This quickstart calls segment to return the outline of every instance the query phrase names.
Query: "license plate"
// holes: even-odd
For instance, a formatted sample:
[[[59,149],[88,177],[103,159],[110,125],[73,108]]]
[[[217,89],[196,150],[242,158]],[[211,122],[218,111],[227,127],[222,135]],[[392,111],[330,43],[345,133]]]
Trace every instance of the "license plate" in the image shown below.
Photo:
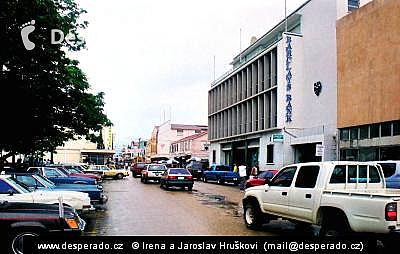
[[[186,178],[182,177],[178,177],[178,180],[184,180]]]

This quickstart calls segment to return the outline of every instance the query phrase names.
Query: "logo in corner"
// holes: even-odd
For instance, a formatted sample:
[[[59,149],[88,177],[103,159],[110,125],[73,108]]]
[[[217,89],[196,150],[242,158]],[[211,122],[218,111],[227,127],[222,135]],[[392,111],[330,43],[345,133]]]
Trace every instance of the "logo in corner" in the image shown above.
[[[21,34],[22,40],[24,45],[27,50],[32,50],[35,48],[35,44],[29,40],[29,34],[33,32],[35,29],[35,25],[34,27],[35,21],[36,20],[33,20],[29,22],[22,25],[21,28]]]

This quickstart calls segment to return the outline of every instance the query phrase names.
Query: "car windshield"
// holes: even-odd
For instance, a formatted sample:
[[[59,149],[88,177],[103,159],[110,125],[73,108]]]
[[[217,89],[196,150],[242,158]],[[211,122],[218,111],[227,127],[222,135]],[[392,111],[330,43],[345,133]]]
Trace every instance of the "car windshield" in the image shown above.
[[[258,176],[260,178],[264,179],[268,178],[272,178],[274,176],[274,172],[270,171],[263,171],[265,172],[261,172]]]
[[[44,168],[45,172],[46,172],[46,176],[53,177],[67,177],[67,174],[63,173],[63,172],[56,168]]]
[[[32,192],[27,185],[22,182],[21,182],[16,179],[12,177],[9,177],[8,180],[19,188],[23,193],[27,193]]]
[[[146,165],[143,163],[138,163],[136,166],[136,168],[142,168]]]
[[[69,172],[76,174],[80,174],[83,172],[78,169],[73,167],[69,167],[66,169],[70,171]]]
[[[165,170],[165,166],[163,165],[149,165],[147,168],[148,171],[163,171]]]
[[[188,175],[191,173],[187,170],[182,168],[172,168],[174,169],[170,169],[169,173],[172,174],[177,174]]]
[[[55,184],[51,181],[45,177],[44,177],[41,175],[35,175],[35,176],[38,180],[39,181],[44,185],[47,187],[54,188],[55,186]]]

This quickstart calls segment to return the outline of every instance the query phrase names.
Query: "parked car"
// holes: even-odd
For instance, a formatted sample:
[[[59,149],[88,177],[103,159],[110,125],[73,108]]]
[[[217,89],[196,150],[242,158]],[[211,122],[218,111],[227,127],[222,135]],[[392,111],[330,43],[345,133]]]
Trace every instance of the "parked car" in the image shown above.
[[[130,169],[132,173],[132,177],[136,177],[141,176],[141,172],[144,168],[146,164],[147,163],[141,162],[137,162],[139,163],[134,163],[131,167]]]
[[[97,180],[98,184],[102,182],[102,175],[90,173],[86,173],[82,171],[85,169],[80,166],[81,165],[76,165],[62,164],[60,165],[53,165],[50,167],[55,167],[59,169],[65,174],[69,176],[82,177],[86,177],[91,178]]]
[[[124,169],[112,169],[105,165],[89,165],[87,169],[82,172],[87,173],[91,173],[98,174],[102,174],[104,178],[122,179],[127,176],[129,176],[129,171]]]
[[[389,160],[385,161],[374,161],[374,162],[379,164],[382,168],[385,177],[386,185],[387,188],[393,188],[400,189],[400,161],[398,160]]]
[[[76,191],[46,191],[38,190],[32,191],[23,183],[17,180],[9,175],[0,175],[0,200],[12,202],[44,203],[47,204],[55,204],[59,202],[59,198],[62,198],[63,203],[72,207],[80,214],[87,214],[91,213],[96,209],[90,204],[90,199],[87,193],[80,192]]]
[[[42,175],[51,180],[53,183],[58,184],[64,184],[68,183],[79,184],[89,184],[96,185],[98,184],[97,180],[91,178],[85,177],[68,176],[57,168],[47,167],[29,167],[26,172],[33,173],[37,173]]]
[[[0,237],[2,244],[2,253],[25,253],[23,247],[23,242],[27,237],[50,236],[58,236],[67,239],[71,237],[81,236],[86,224],[75,211],[74,209],[68,206],[63,206],[51,204],[37,204],[22,202],[16,202],[0,201]]]
[[[209,169],[204,171],[203,174],[203,182],[207,182],[208,180],[212,180],[217,181],[218,184],[222,184],[226,182],[230,182],[235,184],[239,184],[240,180],[240,176],[238,172],[234,172],[230,166],[226,165],[219,165],[213,164]]]
[[[187,187],[189,189],[187,190],[192,190],[194,182],[191,174],[187,169],[183,168],[169,168],[163,172],[160,179],[160,187],[164,187],[168,190],[171,186],[178,187],[183,187],[183,188]]]
[[[30,190],[35,191],[33,190],[54,191],[77,191],[86,193],[89,195],[91,204],[97,208],[101,208],[107,202],[108,198],[103,192],[102,186],[96,185],[91,185],[69,184],[62,184],[56,185],[44,176],[38,174],[26,173],[11,173],[10,171],[9,175],[28,186]]]
[[[141,182],[146,183],[150,180],[156,181],[160,181],[161,175],[167,168],[164,164],[147,164],[143,170],[142,169],[141,178]]]
[[[268,171],[263,171],[261,172],[256,176],[247,180],[245,184],[245,188],[254,187],[254,186],[263,185],[267,182],[265,181],[271,180],[274,175],[279,171],[277,170],[266,170]]]

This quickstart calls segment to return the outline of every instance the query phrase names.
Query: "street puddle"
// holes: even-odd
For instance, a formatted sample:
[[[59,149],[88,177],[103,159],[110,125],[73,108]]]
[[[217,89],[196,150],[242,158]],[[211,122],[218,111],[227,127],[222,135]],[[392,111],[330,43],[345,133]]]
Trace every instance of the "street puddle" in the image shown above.
[[[226,196],[207,193],[202,193],[197,191],[197,192],[193,193],[198,197],[200,202],[204,205],[211,207],[217,208],[224,209],[226,213],[232,215],[236,217],[241,217],[242,215],[239,206],[237,202],[233,202],[227,199]]]

